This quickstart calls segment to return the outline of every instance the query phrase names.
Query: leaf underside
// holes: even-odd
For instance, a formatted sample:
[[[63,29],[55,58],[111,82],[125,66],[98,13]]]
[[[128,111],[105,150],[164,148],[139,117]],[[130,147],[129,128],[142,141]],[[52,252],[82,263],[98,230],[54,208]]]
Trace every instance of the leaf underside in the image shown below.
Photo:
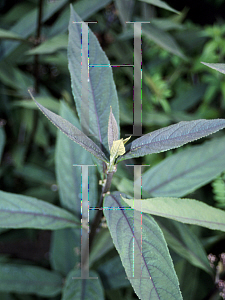
[[[199,119],[200,120],[188,121],[183,121],[173,125],[154,131],[150,133],[146,134],[127,145],[126,149],[126,153],[122,156],[118,158],[117,162],[127,159],[132,158],[143,156],[148,154],[157,153],[180,147],[181,146],[187,143],[198,139],[204,137],[217,131],[225,127],[225,119],[215,119],[211,120]]]

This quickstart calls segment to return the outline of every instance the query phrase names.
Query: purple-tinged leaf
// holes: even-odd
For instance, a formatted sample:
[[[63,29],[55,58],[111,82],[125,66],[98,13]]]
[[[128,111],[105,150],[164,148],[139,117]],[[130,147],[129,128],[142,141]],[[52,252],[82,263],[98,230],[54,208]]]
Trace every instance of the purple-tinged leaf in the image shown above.
[[[99,159],[103,161],[107,161],[107,159],[105,155],[97,145],[88,137],[81,131],[76,127],[66,120],[64,119],[60,116],[54,113],[47,109],[35,100],[32,95],[31,96],[39,108],[46,117],[59,129],[65,134],[72,140],[81,146]]]
[[[207,63],[203,62],[201,63],[207,66],[220,72],[221,73],[225,74],[225,64],[219,63]]]
[[[119,107],[117,93],[109,60],[102,49],[94,33],[91,31],[74,10],[71,4],[71,11],[69,27],[69,35],[68,54],[69,68],[71,77],[72,89],[77,110],[81,123],[93,136],[93,139],[103,152],[108,150],[108,124],[110,109],[111,105],[114,116],[119,128]],[[81,42],[82,33],[88,29],[89,43],[86,45],[85,41]],[[89,63],[89,77],[84,79],[82,78],[83,74],[88,66]],[[86,104],[81,102],[86,100],[81,98],[82,92],[87,96],[88,100]],[[82,62],[81,49],[84,57],[89,55],[89,61],[88,60]],[[82,79],[86,80],[87,87],[82,89]],[[86,112],[82,111],[85,106]]]
[[[106,196],[104,202],[104,212],[111,235],[116,248],[119,253],[121,260],[126,272],[127,276],[131,283],[139,299],[150,300],[166,300],[170,299],[177,300],[181,300],[182,298],[179,288],[179,284],[165,240],[159,227],[152,217],[146,214],[142,214],[142,219],[141,228],[133,232],[134,222],[134,211],[129,209],[126,204],[121,198],[119,192],[114,193]],[[136,263],[133,259],[134,252],[133,249],[133,242],[138,251],[136,258],[140,261],[141,278],[133,274],[133,263]]]
[[[188,121],[183,121],[173,125],[154,131],[150,133],[146,134],[127,145],[126,149],[126,153],[122,156],[118,158],[117,162],[127,159],[132,158],[143,156],[148,154],[157,153],[180,147],[185,144],[203,137],[216,132],[221,129],[225,128],[225,119],[215,119],[211,120],[199,119],[200,120]]]

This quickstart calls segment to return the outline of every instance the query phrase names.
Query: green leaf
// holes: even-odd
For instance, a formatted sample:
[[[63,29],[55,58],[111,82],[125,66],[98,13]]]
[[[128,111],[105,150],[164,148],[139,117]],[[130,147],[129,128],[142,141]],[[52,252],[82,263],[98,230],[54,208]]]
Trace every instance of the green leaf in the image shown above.
[[[90,67],[89,71],[88,86],[88,100],[87,107],[89,107],[89,114],[82,114],[81,83],[81,74],[82,68],[81,64],[82,60],[81,53],[81,24],[76,22],[83,22],[75,12],[71,5],[71,14],[69,26],[69,38],[68,53],[69,67],[71,78],[73,92],[79,117],[82,124],[89,124],[89,128],[85,128],[93,135],[93,138],[102,151],[108,152],[108,120],[111,106],[119,129],[119,110],[117,94],[109,61],[101,47],[95,35],[89,29],[89,65],[97,65],[96,67]],[[88,50],[82,46],[84,51]],[[82,26],[88,26],[83,24],[82,24]],[[100,65],[106,65],[102,67]]]
[[[48,97],[40,96],[36,98],[36,101],[40,103],[41,105],[45,105],[45,107],[52,111],[57,112],[59,111],[59,102],[55,99],[51,97]],[[34,102],[30,100],[22,100],[18,101],[13,101],[12,106],[13,107],[21,107],[34,110],[38,109],[37,105]]]
[[[177,278],[175,273],[170,255],[162,233],[157,224],[151,216],[146,214],[142,214],[142,231],[133,232],[134,213],[132,210],[124,208],[127,204],[120,198],[120,193],[116,192],[106,196],[104,200],[104,212],[111,235],[116,248],[119,253],[121,259],[127,275],[139,299],[158,299],[162,300],[175,299],[182,299]],[[133,242],[138,246],[141,262],[142,278],[133,278]]]
[[[82,1],[75,2],[74,7],[75,10],[83,20],[87,19],[94,14],[108,5],[112,0],[91,0],[93,1],[87,0],[80,0]],[[54,36],[60,33],[63,33],[67,31],[69,22],[70,10],[68,6],[67,6],[57,19],[53,25],[52,24],[49,33],[50,36]]]
[[[39,108],[48,119],[59,129],[65,134],[72,140],[80,145],[85,149],[94,155],[99,159],[103,161],[107,161],[107,159],[105,155],[97,145],[81,131],[69,122],[58,115],[45,108],[45,107],[40,104],[34,99],[32,95],[31,96]]]
[[[225,231],[225,211],[212,207],[202,202],[196,200],[190,199],[186,199],[163,197],[155,197],[157,198],[143,199],[123,199],[131,208],[134,204],[135,209],[142,212],[167,218],[175,220],[184,223],[188,224],[192,224],[205,227],[211,229]]]
[[[162,8],[166,9],[167,10],[172,12],[180,14],[178,13],[180,12],[170,7],[166,2],[159,0],[138,0],[144,2],[145,2],[152,5]]]
[[[208,273],[212,275],[212,269],[209,264],[209,259],[208,261],[207,255],[201,243],[194,233],[190,230],[188,226],[179,222],[172,220],[159,217],[155,217],[155,219],[159,225],[162,230],[167,243],[170,248],[174,250],[177,254],[186,259],[192,264],[202,269]]]
[[[69,139],[60,131],[58,131],[57,141],[56,148],[56,169],[57,181],[59,186],[59,190],[60,200],[61,206],[73,212],[80,217],[81,211],[81,167],[75,166],[75,164],[82,165],[93,165],[92,156],[89,152],[83,150],[83,148]],[[89,205],[94,208],[97,204],[98,194],[98,184],[96,174],[97,168],[93,166],[88,168],[89,182]],[[61,117],[65,118],[73,125],[79,128],[81,127],[77,119],[68,107],[62,101],[60,107],[60,113]],[[94,213],[90,212],[90,221],[94,217]],[[86,188],[84,185],[82,188]]]
[[[207,66],[220,72],[221,73],[225,74],[225,64],[221,63],[207,63],[203,62],[201,63]]]
[[[179,46],[175,40],[170,34],[151,24],[144,24],[142,25],[143,29],[142,31],[144,36],[149,39],[153,41],[158,45],[169,52],[178,56],[186,60],[188,60],[187,59],[183,53]]]
[[[142,185],[143,191],[148,191],[150,195],[156,197],[161,196],[182,197],[202,186],[206,184],[225,170],[225,154],[224,150],[225,140],[225,136],[208,141],[201,145],[191,147],[173,155],[165,159],[161,162],[144,173],[142,177]]]
[[[5,133],[2,127],[0,125],[0,163],[1,161],[1,160],[5,144]]]
[[[35,30],[37,25],[38,11],[37,7],[29,12],[24,16],[16,23],[11,27],[10,31],[11,31],[25,38],[29,37]],[[44,23],[49,18],[64,6],[67,2],[67,0],[62,0],[57,2],[52,5],[52,3],[48,1],[44,1],[42,22]],[[8,55],[20,44],[19,42],[11,41],[5,41],[1,44],[2,50],[2,54],[1,58],[3,59],[4,58]]]
[[[8,30],[7,30],[0,28],[0,39],[5,39],[20,40],[24,40],[23,37],[22,37],[19,35],[15,33]]]
[[[96,235],[94,240],[89,259],[89,266],[91,267],[92,264],[99,259],[105,255],[108,251],[113,249],[114,247],[111,236],[108,229],[104,228],[102,228]]]
[[[117,162],[130,158],[138,157],[143,156],[148,154],[157,153],[180,147],[185,144],[203,137],[216,132],[221,129],[225,128],[225,119],[215,119],[211,120],[199,119],[200,120],[188,121],[183,121],[173,125],[154,131],[150,133],[146,134],[127,145],[126,152],[123,156],[119,157]]]
[[[51,297],[55,296],[59,294],[62,288],[63,283],[63,279],[58,273],[47,270],[39,267],[26,265],[16,264],[10,264],[0,264],[0,279],[1,277],[0,286],[0,291],[3,292],[30,294],[34,294],[45,297]]]
[[[81,271],[79,270],[72,270],[67,276],[65,284],[63,288],[62,299],[63,300],[104,300],[104,293],[101,282],[99,279],[73,279],[73,277],[80,277],[81,275]],[[99,277],[97,273],[93,271],[89,271],[89,277]]]
[[[194,106],[201,101],[205,93],[207,86],[207,85],[203,83],[200,83],[195,85],[190,89],[181,93],[177,97],[173,99],[170,103],[173,112],[174,111],[181,111],[188,110]]]
[[[81,261],[81,258],[79,254],[80,250],[81,242],[81,229],[66,228],[61,230],[56,230],[52,232],[51,241],[50,254],[51,252],[50,259],[51,265],[53,269],[59,272],[65,277],[74,267],[79,265]]]
[[[175,266],[177,273],[179,272],[178,276],[180,284],[181,291],[184,299],[186,300],[190,300],[202,298],[202,296],[205,292],[208,287],[208,280],[204,280],[203,274],[199,272],[200,270],[196,268],[192,265],[190,264],[186,261],[182,260]]]
[[[110,112],[108,124],[108,142],[109,152],[111,149],[114,141],[115,141],[119,139],[119,132],[116,120],[112,112],[112,108],[110,106]]]
[[[114,289],[118,289],[122,287],[126,287],[131,285],[128,279],[126,279],[126,274],[123,266],[120,259],[119,255],[116,256],[107,260],[108,261],[102,263],[98,268],[98,272],[100,275],[103,284],[105,289],[113,290]],[[111,235],[110,238],[112,240]]]
[[[132,15],[135,2],[134,0],[115,0],[116,7],[118,11],[119,15],[119,18],[121,22],[122,26],[126,27],[126,22],[131,20]]]
[[[7,228],[26,228],[47,229],[52,230],[65,228],[70,227],[80,227],[80,220],[76,218],[70,213],[60,208],[41,200],[23,195],[19,195],[11,193],[0,191],[0,227]]]
[[[68,35],[66,34],[61,34],[49,39],[33,49],[26,52],[27,55],[31,55],[50,54],[55,52],[61,49],[67,49],[68,43]]]

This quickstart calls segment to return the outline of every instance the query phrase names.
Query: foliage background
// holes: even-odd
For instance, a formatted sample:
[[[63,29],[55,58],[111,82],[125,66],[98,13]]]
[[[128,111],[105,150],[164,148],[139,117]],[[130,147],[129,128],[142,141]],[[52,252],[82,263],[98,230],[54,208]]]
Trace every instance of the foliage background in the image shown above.
[[[72,1],[77,12],[84,20],[99,21],[90,25],[112,64],[133,64],[133,46],[132,33],[123,21],[131,16],[132,20],[150,20],[152,24],[143,26],[147,33],[143,37],[143,129],[144,133],[184,120],[224,118],[225,104],[225,76],[205,66],[199,62],[223,63],[225,51],[225,25],[224,20],[225,0],[183,1],[168,0],[167,4],[182,13],[178,14],[140,1],[130,1],[130,11],[121,7],[121,1],[99,0]],[[67,44],[69,13],[69,2],[65,0],[51,1],[43,0],[42,23],[38,22],[38,14],[41,1],[32,0],[18,1],[5,1],[0,2],[0,184],[0,190],[32,196],[60,206],[55,171],[55,156],[56,130],[45,117],[40,115],[34,103],[29,99],[28,88],[33,89],[39,102],[55,112],[59,111],[59,101],[64,100],[76,113],[71,90],[67,56]],[[50,231],[33,230],[29,229],[10,230],[0,229],[0,262],[13,262],[17,264],[27,264],[41,266],[47,269],[53,269],[51,244],[53,236]],[[187,262],[170,249],[181,286],[184,299],[220,299],[213,279],[208,274]],[[132,111],[133,80],[132,67],[113,68],[114,78],[118,92],[120,108],[121,138],[132,131],[133,120]],[[192,193],[193,198],[201,200],[215,207],[225,208],[224,173],[212,182]],[[208,254],[213,253],[219,262],[219,255],[224,252],[224,234],[193,226],[189,226],[203,244]],[[147,156],[142,159],[136,159],[135,163],[149,164],[153,166],[172,154],[183,150],[188,145],[180,149]],[[116,288],[106,284],[106,298],[111,299],[117,295],[126,295],[127,299],[136,299],[130,287]],[[42,299],[41,296],[4,293],[4,288],[0,295],[1,299]],[[117,174],[121,178],[126,176],[133,181],[133,175],[122,162]],[[113,189],[117,189],[118,181],[114,181]]]

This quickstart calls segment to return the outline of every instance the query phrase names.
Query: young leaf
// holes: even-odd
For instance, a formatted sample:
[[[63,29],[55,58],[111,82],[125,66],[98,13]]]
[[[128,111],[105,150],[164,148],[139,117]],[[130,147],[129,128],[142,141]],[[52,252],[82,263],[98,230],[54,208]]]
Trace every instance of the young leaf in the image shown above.
[[[116,192],[106,196],[104,200],[104,212],[111,235],[116,248],[119,253],[121,260],[126,272],[127,276],[131,283],[139,299],[150,299],[165,300],[172,299],[181,300],[182,298],[179,288],[178,280],[176,276],[168,249],[162,233],[158,225],[150,215],[142,214],[142,222],[141,224],[142,230],[137,230],[137,232],[133,232],[134,220],[133,210],[125,209],[126,203],[120,198],[120,193]],[[139,250],[138,254],[141,261],[140,269],[142,272],[141,277],[135,278],[135,274],[133,275],[133,249],[133,242]]]
[[[70,213],[60,208],[41,200],[31,197],[0,191],[0,227],[5,228],[27,228],[46,229],[53,230],[65,228],[70,227],[80,227],[80,220],[78,219]]]
[[[225,128],[225,119],[216,119],[210,120],[198,119],[200,120],[188,121],[183,121],[173,125],[154,131],[150,133],[146,134],[127,145],[126,152],[124,155],[118,158],[117,162],[127,159],[137,157],[143,156],[148,154],[157,153],[180,147],[181,146],[187,143],[198,139],[204,137],[217,131],[221,129]]]
[[[201,63],[207,66],[220,72],[221,73],[225,74],[225,64],[221,63],[207,63],[203,62]]]
[[[145,172],[142,177],[142,186],[143,192],[148,192],[151,196],[158,197],[182,197],[202,186],[206,184],[225,170],[225,153],[224,149],[225,145],[225,136],[208,141],[201,145],[194,146],[181,152],[172,155]],[[144,198],[149,198],[150,196],[148,196]]]
[[[96,278],[98,277],[98,279],[72,279],[75,277],[81,277],[81,271],[79,270],[72,270],[68,275],[65,282],[62,293],[62,300],[104,300],[104,292],[101,281],[100,282],[99,276],[96,272],[92,271],[89,272],[89,277]]]
[[[166,198],[161,197],[146,199],[126,199],[122,197],[125,202],[131,207],[134,205],[135,209],[150,214],[172,219],[183,223],[192,224],[202,226],[211,229],[225,231],[225,211],[212,207],[202,202],[196,200],[190,199],[171,198],[165,197]]]
[[[87,24],[83,23],[81,25],[82,20],[76,13],[71,4],[71,13],[69,27],[69,35],[68,54],[69,68],[71,77],[72,87],[75,103],[76,101],[76,106],[81,123],[89,125],[88,131],[94,136],[96,144],[100,147],[102,151],[108,149],[108,128],[109,108],[112,107],[112,110],[119,128],[119,109],[117,93],[109,60],[102,49],[96,37],[91,30],[87,28]],[[84,104],[81,102],[85,100],[81,98],[82,89],[82,70],[85,70],[88,66],[81,65],[82,61],[81,50],[81,35],[84,30],[83,25],[87,31],[88,29],[89,38],[89,42],[86,48],[84,41],[82,47],[83,56],[87,55],[87,64],[88,62],[88,52],[89,54],[89,63],[91,66],[89,69],[89,78],[83,79],[87,81],[87,88],[86,92],[88,97],[88,103],[85,103],[87,111],[88,108],[90,112],[86,114],[82,111]]]
[[[0,264],[0,279],[1,277],[0,286],[0,292],[15,293],[29,294],[33,294],[38,295],[44,297],[51,297],[55,296],[60,293],[63,285],[63,279],[58,273],[47,270],[36,266],[32,266],[19,264]]]
[[[125,153],[125,149],[123,141],[123,139],[119,139],[121,140],[113,141],[112,149],[111,147],[110,154],[110,160],[114,160],[113,161],[120,155],[123,155]]]
[[[108,141],[109,151],[110,151],[114,141],[118,140],[119,139],[119,135],[117,123],[115,118],[112,112],[112,107],[110,107],[110,112],[108,124]]]
[[[30,94],[32,98],[43,113],[53,124],[65,134],[72,140],[77,143],[85,149],[91,153],[99,159],[103,161],[107,161],[107,159],[105,155],[99,147],[88,137],[81,131],[69,122],[58,115],[54,113],[47,109],[35,100],[33,96]]]
[[[169,248],[173,249],[177,254],[186,259],[193,265],[198,267],[202,269],[211,275],[212,273],[212,269],[209,263],[206,252],[197,236],[191,231],[187,225],[173,220],[155,216],[154,218],[160,227],[163,233]],[[53,233],[58,232],[57,230]]]

